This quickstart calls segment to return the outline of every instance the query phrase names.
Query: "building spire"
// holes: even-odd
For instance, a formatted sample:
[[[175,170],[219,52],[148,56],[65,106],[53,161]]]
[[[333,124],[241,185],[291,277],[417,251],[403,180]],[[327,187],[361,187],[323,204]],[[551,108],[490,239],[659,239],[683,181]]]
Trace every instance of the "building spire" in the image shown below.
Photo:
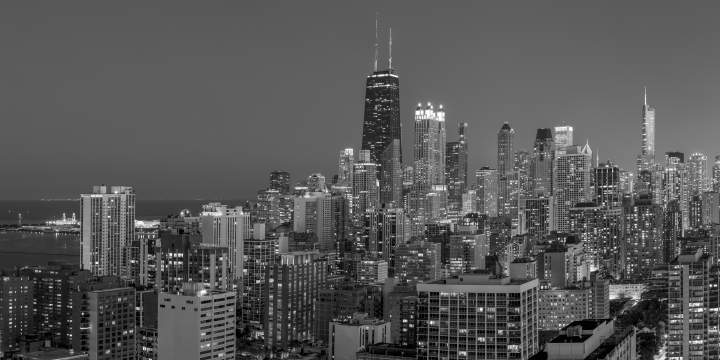
[[[392,29],[390,26],[389,31],[389,54],[388,65],[388,69],[392,70]]]
[[[375,33],[374,54],[374,72],[378,72],[378,46],[379,48],[378,41],[378,14],[376,11],[375,22]]]
[[[646,86],[644,86],[643,96],[644,106],[647,106],[647,93]]]

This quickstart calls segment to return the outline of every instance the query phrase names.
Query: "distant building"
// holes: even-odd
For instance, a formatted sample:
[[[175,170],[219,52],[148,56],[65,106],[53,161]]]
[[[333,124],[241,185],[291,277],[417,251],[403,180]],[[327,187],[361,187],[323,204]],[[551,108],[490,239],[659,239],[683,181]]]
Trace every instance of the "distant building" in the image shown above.
[[[241,207],[230,208],[219,203],[210,203],[203,206],[203,210],[200,214],[200,228],[202,236],[202,243],[218,247],[226,247],[229,252],[229,273],[231,281],[237,281],[242,277],[243,261],[243,244],[244,240],[250,237],[250,216],[244,212]]]

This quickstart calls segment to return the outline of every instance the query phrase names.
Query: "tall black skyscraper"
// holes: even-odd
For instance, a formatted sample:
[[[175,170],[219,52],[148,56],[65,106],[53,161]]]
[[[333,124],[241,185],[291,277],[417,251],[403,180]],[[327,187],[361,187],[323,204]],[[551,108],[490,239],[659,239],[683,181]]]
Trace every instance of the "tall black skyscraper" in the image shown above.
[[[378,70],[377,59],[378,54],[377,33],[377,21],[376,24],[375,60],[373,73],[367,77],[366,84],[364,117],[361,150],[370,150],[371,162],[381,164],[383,153],[387,146],[395,139],[401,140],[400,102],[399,91],[399,77],[392,68],[392,33],[390,33],[388,68],[384,70]],[[402,155],[400,151],[400,162],[402,162]]]
[[[466,190],[467,182],[467,168],[468,159],[467,146],[465,134],[467,123],[458,123],[458,141],[447,142],[445,155],[446,159],[445,178],[447,186],[449,199],[452,208],[459,207],[462,199],[462,193]]]

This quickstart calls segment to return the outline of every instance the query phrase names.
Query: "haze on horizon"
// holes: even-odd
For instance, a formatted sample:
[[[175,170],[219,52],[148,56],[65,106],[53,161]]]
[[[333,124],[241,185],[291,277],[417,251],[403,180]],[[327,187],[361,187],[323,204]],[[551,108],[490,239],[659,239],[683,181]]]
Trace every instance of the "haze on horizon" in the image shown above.
[[[0,161],[3,171],[0,199],[76,198],[99,183],[131,185],[142,199],[248,199],[267,185],[268,173],[276,168],[290,171],[295,182],[316,171],[331,179],[336,172],[338,152],[345,147],[360,147],[365,76],[372,70],[375,12],[381,13],[381,64],[387,63],[386,27],[393,28],[393,66],[399,72],[405,160],[412,160],[412,114],[417,101],[443,103],[447,112],[448,141],[455,140],[458,121],[468,122],[471,180],[477,167],[496,164],[496,133],[505,120],[517,131],[516,149],[531,150],[536,128],[567,124],[574,126],[576,143],[588,141],[603,161],[610,159],[631,170],[640,147],[640,127],[643,85],[648,87],[648,102],[656,108],[657,160],[667,151],[704,152],[710,161],[720,152],[718,111],[715,105],[720,102],[720,37],[717,2],[632,1],[590,2],[456,2],[452,8],[438,9],[426,1],[360,2],[139,2],[0,2],[0,41],[3,45],[0,88]]]

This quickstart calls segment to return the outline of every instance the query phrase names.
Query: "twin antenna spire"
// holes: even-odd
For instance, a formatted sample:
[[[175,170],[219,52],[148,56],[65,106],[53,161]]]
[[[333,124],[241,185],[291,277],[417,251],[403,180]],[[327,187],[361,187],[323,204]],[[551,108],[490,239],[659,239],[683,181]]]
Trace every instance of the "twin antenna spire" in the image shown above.
[[[378,64],[379,48],[378,37],[379,37],[378,33],[379,17],[378,13],[376,13],[375,24],[375,33],[374,56],[374,71],[377,72],[378,70]],[[389,52],[388,65],[388,69],[392,69],[392,29],[390,26],[389,31]]]

